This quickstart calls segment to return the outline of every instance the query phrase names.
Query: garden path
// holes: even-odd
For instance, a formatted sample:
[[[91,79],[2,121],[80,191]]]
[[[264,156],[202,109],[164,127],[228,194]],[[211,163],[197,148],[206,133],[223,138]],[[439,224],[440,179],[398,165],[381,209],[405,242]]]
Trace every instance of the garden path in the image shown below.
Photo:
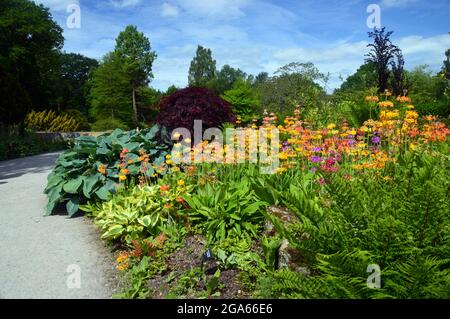
[[[68,219],[63,214],[49,217],[43,217],[46,200],[43,190],[46,184],[46,178],[59,154],[51,153],[8,161],[0,162],[0,298],[39,299],[43,298],[74,299],[110,298],[117,288],[113,279],[114,273],[112,256],[100,240],[99,235],[90,222],[82,217]]]

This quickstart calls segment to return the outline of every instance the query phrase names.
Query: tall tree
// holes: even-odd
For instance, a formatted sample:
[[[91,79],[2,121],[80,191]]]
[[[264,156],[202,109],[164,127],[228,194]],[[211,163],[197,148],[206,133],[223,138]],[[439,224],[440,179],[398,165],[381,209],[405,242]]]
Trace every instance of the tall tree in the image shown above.
[[[123,32],[121,32],[116,40],[116,45],[114,53],[122,60],[124,71],[130,77],[131,94],[133,110],[133,118],[134,124],[138,124],[138,113],[136,95],[137,88],[148,84],[153,77],[152,70],[152,66],[155,59],[157,57],[155,52],[151,50],[151,45],[149,40],[143,33],[138,31],[136,26],[129,25]]]
[[[338,90],[335,91],[339,92],[359,92],[364,91],[377,86],[377,74],[375,66],[371,61],[360,66],[357,71],[353,74],[347,77]]]
[[[126,124],[131,124],[130,120],[133,115],[132,106],[132,102],[130,98],[132,91],[130,84],[130,78],[123,68],[123,62],[115,53],[108,53],[103,59],[99,67],[93,72],[92,79],[89,84],[90,88],[89,98],[91,103],[91,115],[97,120],[101,120],[109,118],[119,120]]]
[[[270,78],[268,73],[266,72],[261,72],[255,77],[254,84],[255,86],[268,82]]]
[[[393,93],[397,96],[403,95],[406,94],[407,87],[405,79],[404,64],[404,59],[401,50],[398,50],[395,55],[395,60],[391,61],[392,73],[392,79],[391,83],[393,91]]]
[[[272,78],[266,81],[257,85],[256,88],[261,97],[261,107],[270,111],[276,112],[280,115],[286,115],[293,112],[297,106],[308,108],[321,105],[326,95],[325,89],[315,82],[321,82],[326,83],[328,76],[319,72],[319,70],[311,63],[291,63],[279,69]]]
[[[445,51],[446,60],[443,61],[443,65],[442,69],[440,73],[441,77],[446,78],[444,79],[450,80],[450,49],[449,49]]]
[[[384,27],[380,29],[374,29],[374,31],[368,33],[369,37],[373,39],[373,43],[367,44],[370,50],[366,57],[366,62],[373,62],[376,68],[378,76],[378,85],[379,93],[381,93],[388,89],[388,82],[390,71],[388,67],[390,63],[395,56],[399,51],[398,47],[392,44],[390,38],[393,33],[393,31],[386,32]]]
[[[87,88],[86,84],[92,72],[98,65],[98,61],[84,56],[80,54],[70,53],[62,53],[60,57],[59,78],[57,86],[59,92],[55,99],[59,110],[76,109],[87,115],[88,113],[88,105],[86,100],[87,94]]]
[[[217,72],[217,76],[215,81],[214,89],[217,94],[222,94],[226,91],[231,89],[236,81],[240,79],[246,79],[246,73],[239,69],[240,68],[236,69],[228,65],[224,65],[221,70]]]
[[[189,71],[188,80],[189,86],[194,87],[208,87],[215,78],[216,76],[216,61],[212,57],[212,51],[199,45],[196,52],[196,55],[191,62]]]
[[[261,98],[257,91],[252,87],[250,83],[241,78],[236,80],[231,89],[226,91],[222,96],[223,99],[228,102],[233,106],[233,111],[235,115],[239,116],[244,124],[249,124],[255,115],[256,115],[261,103]]]
[[[28,110],[32,107],[38,107],[47,108],[54,91],[54,85],[58,78],[57,69],[59,51],[62,47],[64,40],[61,27],[54,21],[48,9],[41,5],[36,5],[33,1],[23,0],[2,0],[0,4],[0,104],[1,122],[9,124],[22,122]]]

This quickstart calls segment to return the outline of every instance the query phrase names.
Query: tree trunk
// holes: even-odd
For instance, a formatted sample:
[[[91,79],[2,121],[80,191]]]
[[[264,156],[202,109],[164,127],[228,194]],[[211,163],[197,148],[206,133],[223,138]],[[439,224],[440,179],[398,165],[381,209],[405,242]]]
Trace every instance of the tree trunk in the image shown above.
[[[136,90],[135,85],[136,84],[132,83],[132,93],[133,111],[133,121],[136,126],[138,123],[137,107],[136,102]]]

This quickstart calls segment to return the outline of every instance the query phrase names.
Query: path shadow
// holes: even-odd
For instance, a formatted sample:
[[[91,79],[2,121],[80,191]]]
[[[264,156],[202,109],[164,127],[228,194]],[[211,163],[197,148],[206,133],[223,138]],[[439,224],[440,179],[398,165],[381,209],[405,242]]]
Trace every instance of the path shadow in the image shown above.
[[[46,216],[48,217],[55,216],[63,216],[72,219],[81,218],[85,216],[85,214],[84,212],[80,210],[75,214],[71,217],[69,217],[67,212],[66,205],[65,203],[59,203],[55,208],[53,212],[50,216]]]
[[[49,170],[54,166],[55,162],[61,153],[59,152],[55,153],[50,153],[34,156],[0,162],[0,184],[8,183],[7,182],[8,179],[15,178],[19,177],[25,174],[34,173],[41,173],[45,171]]]

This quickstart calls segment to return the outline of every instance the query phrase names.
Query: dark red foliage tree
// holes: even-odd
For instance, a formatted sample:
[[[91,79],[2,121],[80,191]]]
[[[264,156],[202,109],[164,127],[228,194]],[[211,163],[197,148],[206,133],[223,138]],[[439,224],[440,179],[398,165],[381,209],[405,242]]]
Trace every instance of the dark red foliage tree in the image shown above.
[[[392,77],[391,84],[393,91],[394,95],[398,96],[405,95],[406,95],[406,90],[408,89],[405,77],[404,66],[405,62],[401,51],[399,50],[395,55],[395,60],[394,60],[390,62],[392,69]]]
[[[393,33],[393,31],[386,32],[384,27],[379,30],[375,28],[373,32],[369,32],[369,37],[373,39],[373,43],[367,44],[370,50],[366,57],[366,62],[370,62],[374,63],[378,76],[378,83],[379,93],[383,93],[388,87],[388,81],[390,73],[388,66],[395,56],[399,51],[398,47],[392,44],[390,38]]]
[[[163,99],[160,103],[160,113],[157,119],[158,123],[166,127],[171,131],[181,127],[186,128],[193,132],[194,120],[203,120],[202,124],[203,130],[214,127],[220,127],[221,124],[229,122],[234,123],[235,117],[232,111],[232,106],[208,89],[197,87],[191,87],[179,90]]]

